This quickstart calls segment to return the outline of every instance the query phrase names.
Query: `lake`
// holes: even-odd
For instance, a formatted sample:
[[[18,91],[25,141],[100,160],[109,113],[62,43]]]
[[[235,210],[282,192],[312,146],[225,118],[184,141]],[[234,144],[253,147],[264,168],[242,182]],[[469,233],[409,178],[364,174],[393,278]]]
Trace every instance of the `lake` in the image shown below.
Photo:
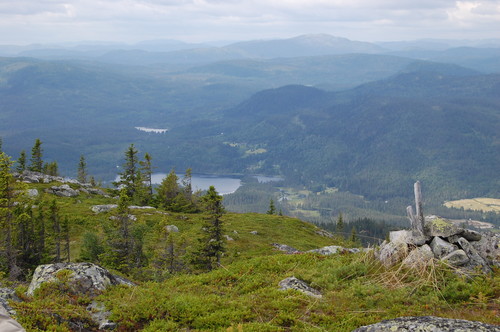
[[[241,180],[238,176],[218,175],[194,174],[192,176],[192,187],[193,191],[200,190],[206,190],[213,185],[219,194],[224,195],[228,194],[233,193],[241,186]],[[260,182],[264,182],[280,181],[283,179],[279,177],[261,176],[256,174],[255,178]],[[160,184],[163,179],[169,174],[166,173],[153,173],[152,176],[152,184]],[[183,175],[179,174],[179,177],[181,180]]]

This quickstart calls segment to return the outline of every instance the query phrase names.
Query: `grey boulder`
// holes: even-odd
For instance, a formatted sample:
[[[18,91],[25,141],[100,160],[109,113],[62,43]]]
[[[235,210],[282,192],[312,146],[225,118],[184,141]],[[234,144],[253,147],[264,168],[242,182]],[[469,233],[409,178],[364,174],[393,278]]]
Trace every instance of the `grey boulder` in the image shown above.
[[[351,332],[385,332],[389,331],[394,332],[457,332],[500,332],[500,327],[483,323],[482,322],[443,318],[431,316],[425,316],[421,317],[402,317],[390,320],[386,320],[375,324],[361,327]]]
[[[292,277],[287,278],[279,282],[280,290],[284,290],[293,289],[303,293],[309,296],[317,298],[321,298],[322,297],[321,293],[317,290],[311,287],[306,283],[303,281],[292,276]]]

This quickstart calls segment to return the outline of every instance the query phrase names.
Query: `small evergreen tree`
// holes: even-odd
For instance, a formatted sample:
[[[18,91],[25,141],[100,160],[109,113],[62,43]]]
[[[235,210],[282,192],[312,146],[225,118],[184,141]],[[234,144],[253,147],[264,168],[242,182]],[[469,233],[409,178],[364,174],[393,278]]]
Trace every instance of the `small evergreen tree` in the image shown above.
[[[37,138],[33,147],[32,150],[29,169],[31,171],[38,172],[42,172],[43,168],[43,162],[42,158],[43,154],[43,150],[41,146],[42,142]]]
[[[163,179],[160,185],[157,189],[157,201],[159,206],[169,210],[172,206],[176,197],[180,192],[180,189],[178,183],[178,178],[173,168],[170,173]]]
[[[222,202],[224,198],[216,192],[214,186],[210,186],[206,194],[201,198],[204,209],[208,215],[203,229],[204,234],[200,239],[200,245],[198,250],[194,255],[193,264],[198,267],[205,270],[211,270],[220,265],[221,257],[225,250],[225,239],[223,236],[223,221],[220,219],[225,212]]]
[[[95,233],[91,232],[87,232],[83,234],[82,241],[82,246],[80,254],[80,260],[88,262],[100,263],[99,258],[104,252],[104,249],[101,242],[99,238]]]
[[[43,164],[43,167],[42,172],[45,174],[52,176],[58,176],[59,174],[58,169],[58,165],[56,161],[54,161],[52,162]]]
[[[153,172],[152,159],[151,155],[149,153],[145,153],[144,158],[144,160],[140,162],[141,168],[140,170],[142,175],[142,180],[146,185],[146,194],[147,196],[145,201],[150,202],[152,198],[153,194],[152,176]]]
[[[54,198],[49,205],[49,217],[51,224],[51,228],[52,234],[51,239],[54,246],[53,261],[57,263],[57,262],[61,262],[61,227],[59,213],[59,209],[57,203]]]
[[[344,231],[344,225],[343,216],[341,212],[340,212],[337,219],[336,227],[336,231],[340,236],[344,237],[343,233]]]
[[[81,183],[86,183],[87,181],[87,165],[85,159],[86,158],[82,155],[81,154],[80,159],[78,165],[77,176],[77,180]]]
[[[22,150],[20,154],[18,161],[17,159],[16,171],[19,173],[21,173],[26,170],[26,154],[25,150]]]
[[[274,215],[276,212],[276,210],[273,199],[270,199],[269,208],[267,212],[267,214],[272,215]]]

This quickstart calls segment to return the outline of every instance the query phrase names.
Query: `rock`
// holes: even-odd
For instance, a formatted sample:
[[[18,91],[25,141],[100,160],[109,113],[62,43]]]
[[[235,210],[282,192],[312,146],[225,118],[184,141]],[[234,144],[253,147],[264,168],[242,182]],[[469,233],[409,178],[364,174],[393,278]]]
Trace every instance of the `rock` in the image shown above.
[[[402,264],[410,268],[418,269],[423,268],[433,259],[434,259],[434,255],[429,245],[425,244],[424,246],[418,247],[410,252],[407,257],[403,260]]]
[[[426,222],[424,228],[424,234],[428,236],[435,237],[439,236],[440,237],[448,237],[459,234],[464,230],[455,225],[451,222],[445,219],[434,216],[430,216],[426,218]]]
[[[53,186],[48,189],[46,189],[46,192],[62,197],[74,197],[79,195],[79,191],[72,189],[69,185],[65,184],[64,185],[58,186]]]
[[[479,255],[491,266],[496,266],[500,267],[500,234],[490,232],[482,233],[482,238],[478,241],[471,242],[472,247],[475,248]]]
[[[367,326],[363,326],[351,332],[385,332],[389,331],[394,332],[408,332],[412,331],[419,332],[489,332],[500,332],[500,327],[483,323],[481,322],[443,318],[431,316],[426,316],[422,317],[402,317],[390,320],[385,320],[379,323]]]
[[[28,197],[33,198],[38,197],[39,195],[39,191],[36,189],[28,189],[27,192]]]
[[[322,236],[330,238],[334,238],[335,236],[335,235],[325,230],[321,229],[317,230],[316,229],[315,233],[321,236]]]
[[[254,235],[258,235],[258,232],[256,231],[251,231],[250,233]]]
[[[15,290],[10,288],[0,288],[0,308],[3,308],[6,313],[10,316],[14,316],[16,315],[16,311],[9,305],[9,300],[16,302],[21,302],[21,299],[15,294]]]
[[[446,241],[445,241],[439,237],[434,237],[430,245],[430,246],[435,257],[439,259],[449,254],[458,249],[458,247]]]
[[[223,235],[226,240],[229,241],[233,241],[235,240],[228,235],[226,234],[224,235]]]
[[[462,230],[458,235],[464,238],[468,241],[477,241],[481,240],[481,235],[479,232],[467,229],[462,229]]]
[[[26,332],[26,330],[15,320],[11,317],[10,316],[8,312],[4,310],[4,309],[1,305],[0,308],[0,331],[5,332]]]
[[[298,254],[302,252],[290,246],[282,244],[274,243],[271,245],[273,246],[277,249],[287,254]]]
[[[403,243],[397,243],[390,242],[386,243],[383,243],[380,248],[376,253],[376,257],[381,261],[384,266],[388,267],[393,265],[397,263],[403,259],[407,255],[408,251],[408,246]]]
[[[301,292],[309,296],[317,298],[321,298],[322,297],[321,293],[317,290],[311,287],[306,283],[303,281],[292,276],[292,277],[287,278],[279,282],[280,290],[284,290],[293,289]]]
[[[108,204],[106,205],[95,205],[91,207],[91,209],[94,213],[98,214],[99,213],[103,213],[108,212],[112,209],[118,208],[116,204]]]
[[[106,196],[106,193],[102,190],[98,188],[89,188],[87,189],[86,189],[89,194],[100,195],[102,196]],[[80,190],[82,190],[81,188]]]
[[[398,231],[393,231],[389,233],[390,242],[397,243],[404,243],[409,245],[420,246],[425,244],[428,239],[425,236],[421,235],[414,231],[410,230],[402,230]]]
[[[463,250],[459,249],[459,250],[454,251],[447,255],[441,258],[441,260],[453,266],[458,267],[462,266],[468,263],[469,262],[469,258],[465,252]]]
[[[177,226],[173,225],[167,225],[165,228],[167,232],[179,232],[179,230]]]
[[[76,294],[82,294],[90,296],[94,296],[104,291],[108,286],[123,284],[131,285],[132,283],[122,278],[118,278],[105,269],[92,263],[56,263],[52,264],[41,265],[36,268],[31,282],[28,288],[27,295],[33,296],[35,290],[39,288],[41,284],[48,282],[54,282],[58,281],[57,275],[59,271],[66,270],[72,271],[69,279],[69,288]]]
[[[149,206],[130,206],[127,208],[132,209],[156,209],[155,207]]]
[[[460,246],[467,255],[469,257],[470,261],[469,262],[465,267],[469,269],[474,269],[479,266],[484,273],[488,273],[492,272],[491,268],[490,268],[485,260],[480,256],[475,248],[464,238],[460,238],[458,241],[459,246]]]
[[[106,311],[104,304],[96,302],[97,301],[92,301],[86,308],[90,313],[92,320],[99,326],[99,330],[112,330],[117,328],[117,324],[113,322],[108,319],[111,314],[109,311]]]
[[[344,248],[340,246],[334,246],[327,246],[322,248],[310,250],[306,252],[317,253],[318,253],[322,255],[329,255],[336,254],[340,252],[343,252]]]

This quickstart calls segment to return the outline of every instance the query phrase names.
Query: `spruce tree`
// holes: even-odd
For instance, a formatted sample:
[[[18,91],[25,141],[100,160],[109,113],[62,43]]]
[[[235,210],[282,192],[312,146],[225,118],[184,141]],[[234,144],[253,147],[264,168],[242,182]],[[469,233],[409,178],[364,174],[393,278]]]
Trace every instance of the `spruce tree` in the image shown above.
[[[43,154],[43,150],[41,146],[42,142],[37,138],[33,147],[32,150],[29,169],[31,171],[38,172],[42,172],[43,168],[43,162],[42,158]]]
[[[270,215],[274,215],[276,212],[276,210],[273,199],[270,199],[269,208],[267,212],[266,213]]]
[[[200,240],[200,246],[197,252],[195,253],[193,261],[194,265],[205,270],[211,270],[220,265],[221,257],[225,250],[225,246],[226,242],[223,236],[223,222],[221,218],[225,211],[222,201],[223,201],[223,197],[217,193],[214,186],[210,186],[206,194],[201,199],[204,209],[207,214],[206,220],[203,229],[204,233]]]
[[[339,213],[336,225],[336,231],[340,236],[344,237],[343,233],[344,231],[344,225],[342,212],[339,212]]]
[[[145,153],[144,158],[144,160],[140,162],[141,168],[140,170],[142,175],[142,181],[146,184],[147,190],[147,201],[150,201],[153,195],[152,176],[153,172],[152,159],[151,155],[149,153]]]
[[[81,183],[86,183],[87,181],[87,165],[85,159],[86,158],[82,155],[81,154],[80,159],[78,165],[77,176],[77,180]]]
[[[172,206],[176,197],[180,192],[180,189],[178,183],[178,178],[173,168],[170,173],[163,179],[160,185],[157,189],[157,201],[159,206],[169,210]]]
[[[25,171],[26,169],[26,154],[25,150],[22,150],[20,154],[18,161],[17,159],[16,171],[19,173],[21,173]]]

